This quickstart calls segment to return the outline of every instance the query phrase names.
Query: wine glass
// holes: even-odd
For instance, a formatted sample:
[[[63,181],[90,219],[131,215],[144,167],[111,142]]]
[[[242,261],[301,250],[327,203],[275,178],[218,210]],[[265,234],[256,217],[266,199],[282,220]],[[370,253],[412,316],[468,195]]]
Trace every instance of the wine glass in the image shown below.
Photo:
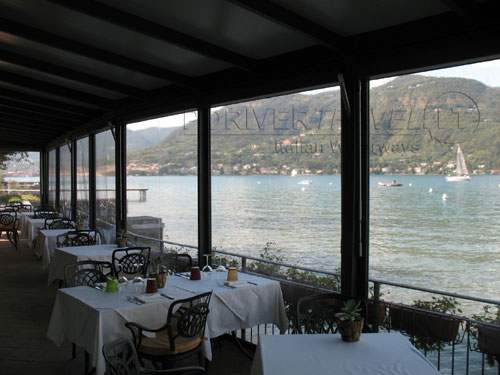
[[[136,292],[144,292],[144,279],[140,276],[135,276],[132,283],[133,283],[135,291]]]
[[[203,267],[202,272],[212,272],[213,270],[211,266],[209,264],[209,257],[212,255],[208,254],[203,254],[203,255],[205,258],[205,264],[207,264]]]
[[[219,265],[216,269],[216,279],[220,281],[220,280],[224,281],[226,278],[226,269],[223,265]]]

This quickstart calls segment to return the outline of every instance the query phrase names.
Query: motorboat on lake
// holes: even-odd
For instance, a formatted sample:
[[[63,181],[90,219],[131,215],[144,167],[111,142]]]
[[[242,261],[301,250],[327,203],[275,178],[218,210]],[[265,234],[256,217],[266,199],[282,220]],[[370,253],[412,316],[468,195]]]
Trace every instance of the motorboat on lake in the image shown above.
[[[393,180],[392,183],[377,182],[379,186],[392,187],[400,187],[404,185],[401,183],[397,183],[396,180]]]
[[[310,180],[302,180],[297,183],[300,185],[307,185],[312,184],[312,181]]]

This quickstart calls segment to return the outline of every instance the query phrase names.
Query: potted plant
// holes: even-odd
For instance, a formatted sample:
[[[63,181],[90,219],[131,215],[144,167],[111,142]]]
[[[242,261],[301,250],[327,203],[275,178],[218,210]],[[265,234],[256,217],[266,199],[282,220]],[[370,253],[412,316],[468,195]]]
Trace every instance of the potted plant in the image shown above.
[[[161,256],[158,256],[154,258],[152,263],[153,267],[155,273],[151,273],[151,277],[156,278],[157,282],[158,288],[163,288],[165,285],[167,277],[167,272],[166,268],[163,264],[163,260]]]
[[[480,351],[486,355],[487,362],[490,366],[494,366],[495,358],[498,362],[500,359],[500,307],[497,307],[497,311],[496,314],[490,311],[490,306],[483,306],[484,312],[480,315],[474,315],[471,317],[475,320],[479,320],[489,324],[484,324],[478,323],[474,328],[473,326],[472,334],[477,340],[477,345]]]
[[[127,245],[127,231],[123,229],[117,229],[116,234],[116,242],[119,247],[126,247]]]
[[[444,349],[444,342],[454,341],[457,337],[460,325],[460,320],[452,317],[444,316],[436,313],[449,314],[454,314],[462,311],[458,306],[458,302],[453,298],[444,296],[440,298],[432,297],[432,301],[415,300],[412,306],[391,305],[389,310],[390,314],[391,329],[403,331],[413,336],[411,340],[415,347],[428,351],[435,351],[440,349]]]
[[[335,314],[337,321],[338,329],[340,332],[343,341],[350,342],[354,342],[359,340],[363,327],[364,323],[364,319],[360,314],[361,309],[360,307],[361,301],[357,301],[352,298],[344,303],[344,305],[339,313]]]
[[[83,225],[84,219],[82,215],[78,214],[77,215],[74,221],[75,223],[75,229],[78,231],[83,230]]]

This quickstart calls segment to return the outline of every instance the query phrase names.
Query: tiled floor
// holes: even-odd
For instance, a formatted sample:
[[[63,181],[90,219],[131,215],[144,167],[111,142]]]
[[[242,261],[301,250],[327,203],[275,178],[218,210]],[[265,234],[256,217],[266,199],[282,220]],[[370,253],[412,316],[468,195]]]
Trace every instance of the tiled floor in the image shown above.
[[[5,233],[0,239],[0,374],[5,375],[37,374],[35,375],[83,374],[84,365],[83,354],[83,349],[78,348],[76,360],[71,358],[71,344],[67,343],[60,348],[45,337],[57,289],[56,285],[47,285],[47,271],[42,269],[41,263],[35,260],[31,250],[23,239],[17,251],[5,238]],[[232,342],[222,340],[222,348],[213,347],[213,361],[210,365],[209,374],[217,375],[228,374],[236,375],[249,373],[251,361],[244,356]]]

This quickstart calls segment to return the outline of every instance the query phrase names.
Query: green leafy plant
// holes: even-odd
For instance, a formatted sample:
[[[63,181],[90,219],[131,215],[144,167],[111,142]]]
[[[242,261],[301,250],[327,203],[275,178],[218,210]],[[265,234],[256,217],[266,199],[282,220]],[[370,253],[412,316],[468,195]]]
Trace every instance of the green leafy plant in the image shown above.
[[[122,230],[121,228],[116,230],[116,239],[126,239],[127,237],[127,231],[123,229]]]
[[[360,307],[361,301],[357,301],[353,299],[350,299],[345,302],[343,307],[341,308],[341,312],[335,314],[335,317],[340,320],[347,321],[353,321],[360,320],[361,316],[360,313],[362,309]]]

